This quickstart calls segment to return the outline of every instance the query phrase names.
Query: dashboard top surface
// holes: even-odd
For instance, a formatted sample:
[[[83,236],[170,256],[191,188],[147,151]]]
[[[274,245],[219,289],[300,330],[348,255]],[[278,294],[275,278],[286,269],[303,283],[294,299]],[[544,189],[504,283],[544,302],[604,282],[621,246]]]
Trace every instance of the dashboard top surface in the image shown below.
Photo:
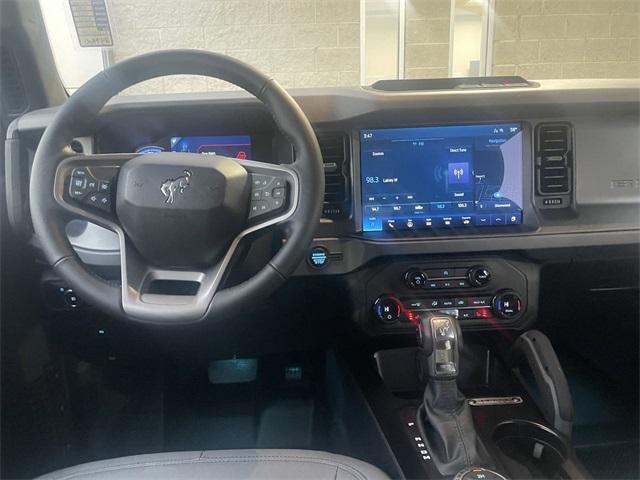
[[[587,79],[583,80],[549,80],[539,81],[539,86],[506,90],[498,89],[435,91],[386,92],[366,87],[356,88],[325,88],[291,89],[291,93],[312,123],[318,124],[340,122],[390,108],[408,111],[417,110],[428,116],[424,109],[471,109],[468,113],[475,116],[478,112],[484,114],[487,120],[500,117],[500,111],[473,112],[473,108],[487,106],[510,108],[530,105],[535,111],[525,113],[524,118],[537,111],[570,112],[581,105],[612,104],[628,104],[637,110],[640,97],[640,79]],[[136,110],[141,113],[147,109],[165,109],[169,106],[181,106],[191,109],[205,107],[212,103],[221,108],[228,106],[235,108],[261,105],[249,92],[237,91],[118,96],[109,101],[104,110],[105,115],[122,110]],[[7,132],[7,138],[11,138],[17,130],[44,129],[59,107],[53,107],[30,112],[12,122]],[[408,122],[406,118],[387,118],[387,122],[395,124]]]

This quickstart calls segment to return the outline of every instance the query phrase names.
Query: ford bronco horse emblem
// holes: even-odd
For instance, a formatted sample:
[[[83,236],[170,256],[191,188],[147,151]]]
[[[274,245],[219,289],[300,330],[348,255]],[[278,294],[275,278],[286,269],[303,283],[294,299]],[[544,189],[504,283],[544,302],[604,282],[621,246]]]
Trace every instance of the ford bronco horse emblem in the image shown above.
[[[175,200],[175,196],[176,192],[182,195],[184,191],[190,184],[190,177],[193,175],[191,171],[185,169],[183,172],[185,174],[173,179],[168,179],[163,182],[160,189],[163,194],[166,198],[165,203],[168,204],[173,204]]]

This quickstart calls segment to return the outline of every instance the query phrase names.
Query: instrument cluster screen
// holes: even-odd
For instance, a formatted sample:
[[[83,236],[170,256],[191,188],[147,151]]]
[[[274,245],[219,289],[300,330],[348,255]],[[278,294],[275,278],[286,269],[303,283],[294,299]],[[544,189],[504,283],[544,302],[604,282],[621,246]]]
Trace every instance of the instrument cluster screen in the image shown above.
[[[249,135],[230,135],[224,136],[218,135],[210,136],[197,136],[165,137],[154,144],[141,146],[136,149],[136,153],[145,154],[163,152],[165,151],[195,153],[224,156],[234,158],[240,160],[253,159],[252,142],[252,137]]]
[[[458,227],[465,228],[492,226],[518,225],[522,223],[523,187],[523,150],[521,124],[483,124],[476,125],[445,126],[364,130],[360,131],[362,211],[361,225],[364,232],[405,231]]]
[[[251,149],[251,137],[244,135],[237,135],[235,136],[201,136],[171,137],[170,142],[171,151],[176,152],[184,152],[216,155],[234,158],[242,160],[251,158],[252,154]]]

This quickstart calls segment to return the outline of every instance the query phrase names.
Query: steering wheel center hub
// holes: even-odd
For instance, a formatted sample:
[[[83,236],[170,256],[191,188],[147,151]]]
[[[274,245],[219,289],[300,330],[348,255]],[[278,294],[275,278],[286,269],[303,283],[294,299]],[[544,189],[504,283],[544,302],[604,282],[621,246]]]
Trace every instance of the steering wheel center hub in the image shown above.
[[[158,153],[139,156],[131,160],[121,169],[117,184],[116,210],[123,227],[136,248],[150,263],[168,266],[204,266],[212,264],[226,249],[235,236],[239,234],[244,226],[249,204],[250,181],[249,174],[237,161],[224,157],[183,153]]]

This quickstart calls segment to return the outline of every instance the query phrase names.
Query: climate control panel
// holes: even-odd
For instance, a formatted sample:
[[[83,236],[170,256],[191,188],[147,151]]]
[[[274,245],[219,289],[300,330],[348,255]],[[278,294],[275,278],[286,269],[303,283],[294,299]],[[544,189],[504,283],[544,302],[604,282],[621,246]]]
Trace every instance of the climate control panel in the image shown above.
[[[480,265],[470,267],[454,268],[435,268],[423,270],[418,268],[412,268],[407,271],[404,276],[405,282],[408,288],[416,290],[431,290],[480,287],[487,285],[491,280],[491,271],[487,266]]]
[[[504,290],[493,296],[453,297],[433,297],[400,299],[390,295],[384,295],[375,300],[373,308],[375,317],[380,321],[386,323],[392,323],[397,321],[406,322],[414,322],[418,320],[422,312],[442,313],[456,317],[459,321],[471,320],[511,319],[517,317],[523,310],[524,303],[521,295],[512,290]]]
[[[456,317],[464,328],[519,327],[534,318],[537,307],[537,282],[538,270],[536,266],[523,262],[494,257],[443,262],[434,261],[422,263],[397,262],[386,266],[375,274],[367,284],[369,320],[377,328],[386,330],[409,329],[426,312],[444,313]]]

